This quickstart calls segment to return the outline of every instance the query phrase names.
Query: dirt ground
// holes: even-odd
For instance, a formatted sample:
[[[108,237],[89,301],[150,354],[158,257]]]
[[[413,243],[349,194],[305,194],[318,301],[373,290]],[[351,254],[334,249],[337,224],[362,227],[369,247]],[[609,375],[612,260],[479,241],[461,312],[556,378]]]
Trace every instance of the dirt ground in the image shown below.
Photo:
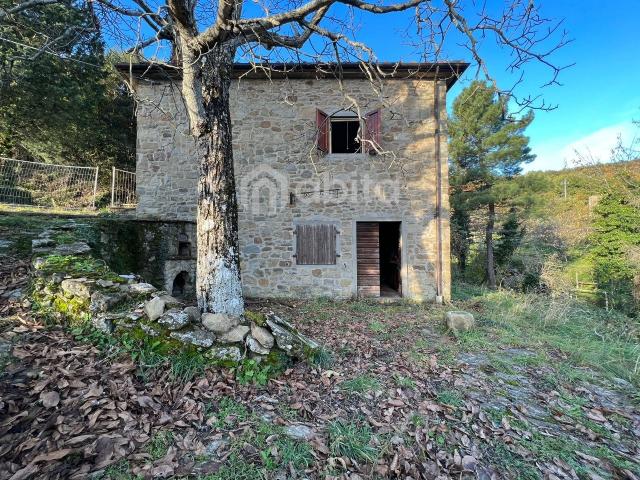
[[[208,368],[187,382],[172,375],[171,365],[147,366],[143,354],[133,358],[114,347],[101,348],[61,327],[47,325],[31,311],[25,292],[28,272],[26,260],[5,245],[0,259],[0,479],[143,478],[268,479],[451,478],[640,478],[640,417],[637,385],[569,362],[560,351],[496,342],[466,342],[453,338],[441,327],[444,308],[409,303],[381,304],[360,301],[256,302],[252,308],[276,311],[326,347],[328,354],[316,365],[296,362],[262,386],[239,377],[233,370]]]

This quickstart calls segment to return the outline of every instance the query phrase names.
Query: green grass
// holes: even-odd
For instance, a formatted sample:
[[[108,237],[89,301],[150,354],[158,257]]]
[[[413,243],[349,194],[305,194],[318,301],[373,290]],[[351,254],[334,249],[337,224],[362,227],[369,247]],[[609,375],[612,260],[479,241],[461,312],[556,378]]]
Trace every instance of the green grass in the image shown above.
[[[261,480],[267,477],[259,466],[246,460],[241,453],[235,453],[230,455],[225,462],[215,474],[203,476],[200,480]]]
[[[372,463],[377,459],[380,453],[379,449],[372,445],[373,434],[369,425],[363,422],[352,422],[334,421],[329,424],[327,428],[329,439],[329,446],[332,456],[344,456],[360,462],[365,462]]]
[[[211,414],[215,416],[216,420],[213,425],[215,428],[232,427],[241,422],[248,420],[250,416],[249,412],[246,407],[242,404],[229,397],[223,397],[215,408],[211,405]]]
[[[398,387],[405,388],[414,389],[416,386],[415,382],[413,379],[399,375],[395,374],[394,375],[393,377],[395,382]]]
[[[491,350],[491,345],[521,347],[537,352],[536,356],[517,356],[511,363],[532,367],[550,363],[547,359],[560,352],[566,359],[564,375],[577,367],[588,367],[607,376],[622,378],[640,386],[640,372],[635,368],[640,358],[640,343],[636,334],[640,328],[640,322],[617,312],[608,312],[579,300],[567,298],[555,298],[533,294],[521,294],[504,291],[485,293],[481,296],[473,296],[466,290],[456,306],[463,308],[480,307],[478,329],[486,338],[487,349]],[[471,350],[483,349],[481,342],[474,340],[471,344],[460,341],[460,348]],[[554,366],[562,367],[559,363]]]
[[[437,399],[440,403],[454,407],[458,407],[462,406],[464,402],[460,395],[456,392],[451,390],[442,390],[437,393]]]
[[[163,457],[167,454],[169,448],[173,442],[173,435],[171,431],[163,430],[159,430],[153,434],[146,446],[147,453],[150,455],[152,460],[155,461]]]
[[[134,476],[131,472],[129,463],[126,459],[122,459],[116,463],[106,468],[103,474],[98,477],[101,480],[140,480],[144,477],[140,476]]]
[[[348,380],[343,381],[340,385],[342,390],[350,393],[354,393],[361,394],[370,392],[378,390],[381,388],[380,382],[376,379],[372,377],[365,375],[360,375]]]

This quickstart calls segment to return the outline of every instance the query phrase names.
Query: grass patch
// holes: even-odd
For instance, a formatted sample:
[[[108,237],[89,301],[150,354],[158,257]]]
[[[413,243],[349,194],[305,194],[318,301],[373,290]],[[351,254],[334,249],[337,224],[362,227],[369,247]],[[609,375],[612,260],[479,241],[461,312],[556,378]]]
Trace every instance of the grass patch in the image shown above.
[[[348,380],[342,382],[340,386],[342,390],[351,393],[355,393],[360,394],[367,393],[372,391],[379,390],[381,386],[379,381],[372,377],[364,375],[360,375]]]
[[[458,407],[462,406],[464,402],[462,398],[454,391],[450,390],[442,390],[437,393],[437,400],[441,403],[450,406],[454,407]]]
[[[131,472],[129,463],[126,459],[122,459],[116,463],[106,468],[103,474],[98,477],[101,480],[140,480],[144,477],[140,476],[134,476]]]
[[[398,387],[405,388],[414,389],[416,386],[415,382],[413,379],[399,375],[395,374],[394,375],[393,377],[395,382]]]
[[[173,442],[173,435],[171,431],[163,430],[159,430],[153,434],[153,435],[146,446],[146,452],[150,455],[152,460],[155,461],[163,457],[167,454],[169,448]]]
[[[239,423],[248,420],[250,416],[246,407],[242,404],[229,397],[223,397],[220,401],[215,412],[216,421],[213,424],[214,427],[220,429],[227,426],[229,427],[233,427]]]
[[[625,379],[636,385],[640,385],[640,372],[635,367],[640,359],[640,343],[637,338],[640,322],[615,311],[609,312],[580,300],[568,298],[556,298],[534,294],[523,294],[505,291],[489,292],[468,287],[456,286],[456,294],[461,300],[457,305],[464,309],[476,311],[479,318],[479,328],[496,345],[522,346],[538,352],[539,357],[533,356],[527,359],[516,357],[515,363],[537,366],[544,363],[548,354],[561,351],[570,365],[588,367],[610,377],[617,377]],[[475,340],[466,344],[468,349],[487,349]],[[460,346],[465,347],[464,341]]]
[[[225,462],[215,474],[205,476],[200,478],[203,480],[261,480],[266,478],[259,466],[246,460],[242,455],[243,454],[235,453],[230,455]]]
[[[329,446],[332,456],[344,456],[359,461],[371,463],[375,461],[378,457],[380,452],[377,448],[371,445],[373,434],[369,425],[362,422],[350,422],[334,421],[329,424],[327,429],[329,436]]]

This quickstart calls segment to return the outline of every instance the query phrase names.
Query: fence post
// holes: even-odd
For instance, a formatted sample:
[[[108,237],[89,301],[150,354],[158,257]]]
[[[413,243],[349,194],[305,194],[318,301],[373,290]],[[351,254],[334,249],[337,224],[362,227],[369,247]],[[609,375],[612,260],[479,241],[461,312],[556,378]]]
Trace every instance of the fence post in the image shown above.
[[[115,204],[115,197],[114,199],[115,191],[115,178],[116,170],[115,166],[112,166],[112,174],[111,193],[111,207],[113,208]]]
[[[96,198],[97,194],[98,178],[99,167],[96,167],[95,174],[94,182],[93,195],[93,208],[96,208]]]

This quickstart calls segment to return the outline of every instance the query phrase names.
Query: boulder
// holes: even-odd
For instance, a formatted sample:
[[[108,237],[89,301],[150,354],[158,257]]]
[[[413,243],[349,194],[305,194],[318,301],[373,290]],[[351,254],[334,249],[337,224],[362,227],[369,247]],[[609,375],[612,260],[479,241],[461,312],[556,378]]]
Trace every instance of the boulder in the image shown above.
[[[221,343],[239,343],[243,342],[250,329],[248,326],[242,325],[238,325],[218,338]]]
[[[256,339],[262,346],[270,350],[274,345],[275,340],[272,334],[266,328],[262,327],[252,324],[251,329],[251,333],[252,337]]]
[[[32,240],[32,252],[41,252],[49,250],[55,246],[55,242],[49,238],[38,238]]]
[[[447,328],[452,331],[454,335],[464,332],[469,331],[473,327],[475,323],[474,316],[470,313],[463,311],[450,311],[445,313],[445,320]]]
[[[155,321],[163,315],[165,306],[165,301],[160,297],[155,297],[145,303],[144,307],[144,311],[150,321]]]
[[[157,290],[152,284],[146,283],[140,282],[142,283],[137,283],[121,285],[120,289],[127,293],[136,294],[149,294],[154,292]]]
[[[165,293],[158,296],[158,298],[162,299],[165,303],[165,308],[171,309],[174,308],[180,308],[184,307],[184,303],[172,296],[168,294]]]
[[[193,323],[200,323],[201,319],[201,314],[199,308],[196,306],[189,306],[183,309],[191,318]]]
[[[60,285],[61,288],[64,293],[84,299],[90,299],[91,295],[91,290],[86,278],[80,278],[78,279],[67,279],[62,281]]]
[[[228,347],[213,347],[206,352],[205,355],[208,358],[215,360],[222,361],[227,361],[238,362],[243,361],[244,355],[240,348],[236,346],[230,346]]]
[[[95,292],[91,295],[91,299],[90,310],[93,312],[106,312],[126,298],[127,298],[126,294],[120,293],[106,294],[102,292]]]
[[[103,288],[108,288],[114,286],[114,282],[109,280],[100,279],[96,281],[96,285]]]
[[[212,332],[194,327],[190,329],[179,331],[174,331],[170,333],[170,337],[182,342],[185,343],[201,347],[211,347],[213,344],[216,338]]]
[[[52,253],[58,255],[64,256],[71,255],[82,255],[90,252],[91,248],[84,242],[75,242],[73,243],[60,245],[55,248]]]
[[[293,325],[277,316],[272,311],[266,315],[266,322],[272,334],[275,338],[275,342],[280,349],[284,351],[287,355],[294,356],[300,358],[308,358],[321,349],[320,345],[316,342],[302,335]]]
[[[188,314],[183,311],[179,309],[171,309],[166,312],[159,318],[157,320],[158,323],[165,326],[170,330],[178,330],[186,326],[191,322],[191,318]]]
[[[205,313],[201,315],[202,324],[206,329],[219,334],[223,334],[229,331],[240,323],[240,317],[219,313],[214,314],[212,313]]]
[[[251,351],[260,355],[266,355],[270,353],[270,349],[263,346],[254,338],[250,335],[248,335],[245,341],[247,346]]]
[[[112,333],[118,320],[121,320],[125,316],[122,314],[116,314],[100,313],[91,317],[91,322],[95,328],[102,331],[106,333]]]

